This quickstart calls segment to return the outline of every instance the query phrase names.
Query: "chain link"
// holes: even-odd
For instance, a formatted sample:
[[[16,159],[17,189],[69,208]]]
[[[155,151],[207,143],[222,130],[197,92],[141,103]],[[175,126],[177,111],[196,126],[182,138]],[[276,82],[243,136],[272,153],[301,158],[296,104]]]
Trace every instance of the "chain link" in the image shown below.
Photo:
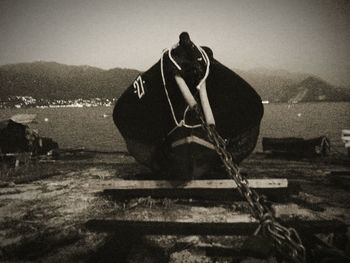
[[[241,175],[239,167],[234,161],[230,152],[226,150],[226,143],[217,131],[214,125],[208,125],[205,120],[200,106],[198,104],[193,108],[201,122],[203,128],[207,134],[208,138],[214,145],[215,149],[223,163],[227,172],[237,185],[237,188],[240,193],[247,201],[251,209],[253,217],[257,219],[260,223],[259,228],[263,234],[273,239],[276,243],[276,247],[282,254],[286,255],[295,262],[302,263],[300,262],[305,262],[305,249],[298,234],[294,228],[286,228],[276,221],[271,209],[266,204],[263,198],[260,197],[256,191],[250,188],[247,179]]]

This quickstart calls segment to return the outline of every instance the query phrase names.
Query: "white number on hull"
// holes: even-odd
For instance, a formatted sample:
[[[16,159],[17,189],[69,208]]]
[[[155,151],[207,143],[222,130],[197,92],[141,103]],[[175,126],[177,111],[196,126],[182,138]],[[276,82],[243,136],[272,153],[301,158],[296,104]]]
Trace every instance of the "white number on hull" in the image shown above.
[[[145,93],[144,87],[143,85],[143,81],[141,77],[142,76],[138,76],[136,80],[134,81],[133,85],[134,89],[134,93],[137,93],[139,99],[143,98],[142,97]]]

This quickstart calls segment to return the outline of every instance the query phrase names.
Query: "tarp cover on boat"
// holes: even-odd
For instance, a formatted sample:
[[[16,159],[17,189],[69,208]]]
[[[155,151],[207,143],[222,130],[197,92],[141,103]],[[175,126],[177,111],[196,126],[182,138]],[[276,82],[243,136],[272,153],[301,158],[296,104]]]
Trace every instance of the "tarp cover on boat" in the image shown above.
[[[34,154],[45,154],[50,150],[58,148],[58,144],[51,139],[39,136],[38,132],[32,129],[27,125],[15,122],[11,119],[7,120],[0,121],[0,154],[14,153],[21,152],[31,152]]]

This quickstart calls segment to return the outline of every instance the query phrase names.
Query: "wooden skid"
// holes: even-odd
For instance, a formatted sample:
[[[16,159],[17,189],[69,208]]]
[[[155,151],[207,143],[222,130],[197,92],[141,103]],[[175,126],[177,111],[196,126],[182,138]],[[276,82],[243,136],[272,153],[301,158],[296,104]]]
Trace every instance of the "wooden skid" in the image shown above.
[[[330,176],[329,179],[331,182],[343,188],[350,189],[350,176],[348,175],[333,175],[335,176]]]
[[[117,199],[145,197],[150,196],[156,198],[187,198],[211,200],[237,200],[241,199],[239,192],[236,190],[237,186],[233,180],[204,180],[182,181],[168,181],[146,180],[121,180],[119,181],[115,181],[105,188],[104,193],[112,196]],[[266,195],[273,199],[275,197],[279,199],[299,191],[299,186],[296,184],[290,184],[287,179],[250,179],[248,181],[251,189],[255,189],[258,193]]]
[[[349,189],[350,189],[350,170],[346,169],[348,170],[331,170],[329,174],[328,173],[328,178],[330,181],[331,182],[338,186],[342,188]]]
[[[185,222],[163,221],[143,221],[125,220],[103,219],[96,219],[88,221],[85,225],[91,230],[101,232],[134,233],[141,235],[219,235],[251,235],[257,228],[259,224],[256,220],[248,217],[244,219],[242,216],[242,220],[238,220],[235,222]],[[295,228],[302,233],[325,233],[342,232],[346,230],[346,225],[337,220],[308,221],[308,220],[290,219],[284,222],[284,224]]]
[[[350,169],[346,170],[331,170],[330,172],[330,176],[335,176],[339,175],[344,176],[349,176],[350,178]]]

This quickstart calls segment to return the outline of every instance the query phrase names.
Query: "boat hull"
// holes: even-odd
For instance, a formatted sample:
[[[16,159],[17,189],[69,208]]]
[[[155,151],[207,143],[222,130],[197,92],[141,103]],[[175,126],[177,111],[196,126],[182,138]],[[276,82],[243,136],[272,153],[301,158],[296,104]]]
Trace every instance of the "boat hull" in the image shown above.
[[[263,151],[266,153],[271,153],[277,155],[282,155],[298,157],[302,158],[303,157],[307,157],[324,156],[328,154],[330,150],[330,143],[329,139],[325,136],[321,136],[319,137],[306,140],[302,138],[289,137],[283,138],[272,138],[264,137],[262,140]]]
[[[199,119],[193,111],[188,108],[188,104],[174,76],[181,76],[188,87],[189,91],[201,107],[201,101],[197,86],[203,75],[203,59],[197,57],[192,45],[185,44],[182,46],[181,42],[172,52],[172,56],[180,65],[182,70],[175,69],[170,58],[170,54],[166,53],[163,59],[149,69],[138,76],[118,99],[113,112],[113,119],[121,134],[125,140],[129,151],[137,161],[147,166],[154,172],[176,177],[198,178],[207,176],[215,169],[221,171],[222,166],[213,146],[208,147],[211,143],[201,127]],[[205,80],[207,97],[215,123],[215,127],[223,139],[227,141],[227,148],[238,163],[250,154],[255,147],[259,132],[259,128],[263,113],[263,105],[260,97],[253,88],[247,82],[234,72],[217,61],[209,48],[204,48],[207,53],[210,61],[209,74]]]
[[[207,178],[227,178],[223,164],[219,156],[216,151],[215,147],[208,139],[203,130],[199,127],[194,129],[183,128],[179,128],[164,140],[164,143],[156,144],[147,143],[130,138],[124,138],[129,152],[138,162],[150,168],[153,172],[166,178],[192,179]],[[227,144],[226,149],[232,156],[235,163],[239,163],[247,157],[252,152],[256,145],[259,133],[259,125],[249,129],[237,136],[232,138],[226,139]]]

